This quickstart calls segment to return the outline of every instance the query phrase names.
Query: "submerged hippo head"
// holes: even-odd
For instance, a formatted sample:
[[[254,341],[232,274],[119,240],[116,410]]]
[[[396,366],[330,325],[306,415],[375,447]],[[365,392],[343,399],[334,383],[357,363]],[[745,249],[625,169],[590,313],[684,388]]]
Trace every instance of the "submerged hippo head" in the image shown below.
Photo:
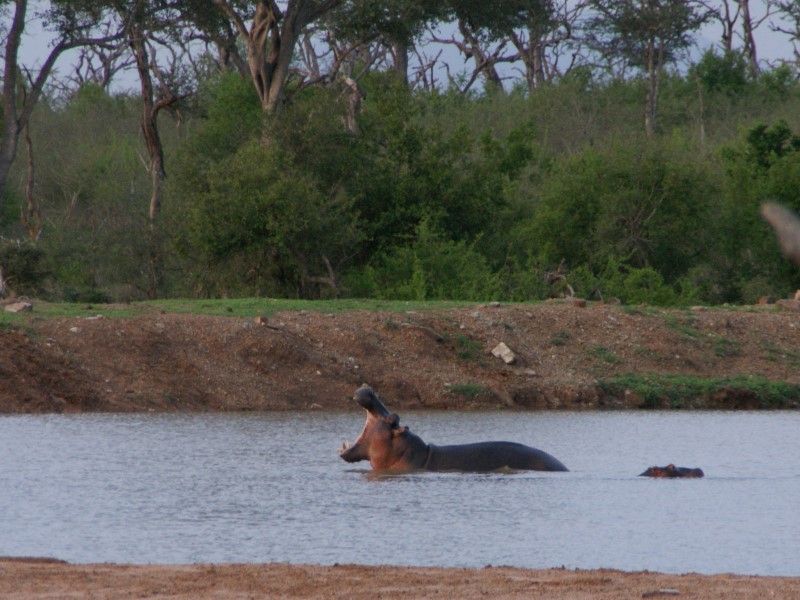
[[[673,464],[669,464],[664,467],[656,466],[652,466],[639,475],[644,476],[658,478],[700,478],[704,477],[704,472],[699,468],[693,468],[677,467]]]
[[[370,387],[364,384],[356,392],[354,398],[367,412],[365,425],[361,433],[351,446],[346,440],[340,452],[341,458],[348,462],[355,462],[368,459],[375,471],[404,471],[422,468],[427,458],[428,447],[419,437],[409,432],[407,427],[400,427],[398,415],[390,412]]]

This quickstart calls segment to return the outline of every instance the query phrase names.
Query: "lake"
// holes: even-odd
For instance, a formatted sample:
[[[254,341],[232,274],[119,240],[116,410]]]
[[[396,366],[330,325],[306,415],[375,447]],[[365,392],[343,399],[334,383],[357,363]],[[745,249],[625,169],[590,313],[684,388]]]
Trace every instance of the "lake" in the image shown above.
[[[732,573],[800,576],[800,449],[800,412],[412,412],[401,414],[401,422],[428,442],[443,444],[498,439],[516,440],[545,450],[569,466],[570,473],[459,474],[422,473],[380,478],[370,474],[368,463],[347,464],[337,457],[343,439],[355,440],[364,423],[364,411],[349,413],[164,414],[7,416],[0,418],[0,555],[50,556],[73,562],[167,563],[234,562],[349,563],[465,567],[495,566],[642,569],[666,572]],[[705,470],[705,479],[668,480],[637,477],[647,466],[671,463]]]

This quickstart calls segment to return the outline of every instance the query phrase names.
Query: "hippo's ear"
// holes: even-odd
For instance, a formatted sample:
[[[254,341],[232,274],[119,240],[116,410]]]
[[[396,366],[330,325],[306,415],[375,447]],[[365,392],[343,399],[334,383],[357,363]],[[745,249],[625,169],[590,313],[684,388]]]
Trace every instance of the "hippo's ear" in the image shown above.
[[[397,437],[402,435],[406,433],[408,430],[408,426],[403,426],[405,427],[399,428],[400,427],[393,429],[392,434],[393,437]]]

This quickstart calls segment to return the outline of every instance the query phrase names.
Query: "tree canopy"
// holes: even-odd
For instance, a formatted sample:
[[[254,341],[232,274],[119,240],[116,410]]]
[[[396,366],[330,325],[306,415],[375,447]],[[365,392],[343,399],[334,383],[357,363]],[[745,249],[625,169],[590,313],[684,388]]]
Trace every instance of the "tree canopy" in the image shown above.
[[[263,295],[314,298],[354,296],[416,299],[531,300],[566,294],[658,304],[752,302],[762,295],[783,296],[800,286],[797,271],[784,260],[757,207],[769,199],[800,210],[800,89],[794,57],[753,67],[753,28],[774,25],[776,35],[792,36],[793,5],[777,3],[763,16],[741,3],[736,17],[727,2],[593,1],[444,2],[364,0],[179,0],[153,3],[140,0],[0,1],[0,26],[4,30],[0,236],[0,286],[6,292],[91,302],[165,296]],[[31,22],[50,30],[53,39],[42,62],[26,64],[18,51]],[[707,17],[725,24],[719,45],[702,51],[691,44]]]

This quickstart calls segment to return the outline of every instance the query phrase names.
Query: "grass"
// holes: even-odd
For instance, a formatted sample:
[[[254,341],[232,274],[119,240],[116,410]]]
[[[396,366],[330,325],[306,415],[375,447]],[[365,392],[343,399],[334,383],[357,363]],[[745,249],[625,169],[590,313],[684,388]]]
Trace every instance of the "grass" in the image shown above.
[[[553,335],[553,336],[550,340],[550,345],[559,347],[565,345],[572,337],[570,333],[562,330]]]
[[[739,342],[730,340],[721,336],[713,335],[711,341],[715,355],[719,357],[733,357],[742,355],[741,345]]]
[[[448,386],[449,391],[468,399],[473,399],[489,391],[487,387],[479,384],[465,383],[460,384],[453,384]]]
[[[727,394],[734,391],[743,392],[751,395],[761,409],[778,409],[795,407],[800,400],[800,385],[751,376],[707,378],[677,375],[635,375],[629,374],[614,377],[608,380],[598,382],[604,392],[613,396],[623,396],[626,390],[630,390],[638,395],[642,400],[641,408],[701,409],[709,407],[709,399],[713,394],[723,393]]]
[[[303,300],[260,298],[245,298],[241,299],[168,299],[120,304],[54,303],[35,303],[33,312],[14,314],[0,310],[0,325],[23,323],[30,318],[43,317],[81,317],[100,315],[106,318],[128,318],[155,312],[199,314],[238,317],[268,316],[283,311],[311,311],[325,313],[338,313],[355,310],[395,312],[444,310],[467,306],[475,306],[476,302],[438,301],[419,302],[363,299],[328,300]]]
[[[676,313],[665,316],[665,323],[667,327],[672,329],[684,337],[694,340],[702,338],[702,332],[697,328],[698,320],[693,314],[685,314]]]
[[[761,348],[765,354],[766,359],[772,362],[785,362],[787,365],[795,367],[800,367],[800,351],[786,349],[778,346],[773,343],[763,343]]]
[[[476,360],[479,358],[481,350],[481,345],[476,341],[463,334],[458,334],[455,340],[457,348],[457,355],[460,359],[469,360]]]
[[[623,361],[620,357],[602,345],[591,346],[587,351],[588,354],[605,362],[611,364],[619,364]]]

